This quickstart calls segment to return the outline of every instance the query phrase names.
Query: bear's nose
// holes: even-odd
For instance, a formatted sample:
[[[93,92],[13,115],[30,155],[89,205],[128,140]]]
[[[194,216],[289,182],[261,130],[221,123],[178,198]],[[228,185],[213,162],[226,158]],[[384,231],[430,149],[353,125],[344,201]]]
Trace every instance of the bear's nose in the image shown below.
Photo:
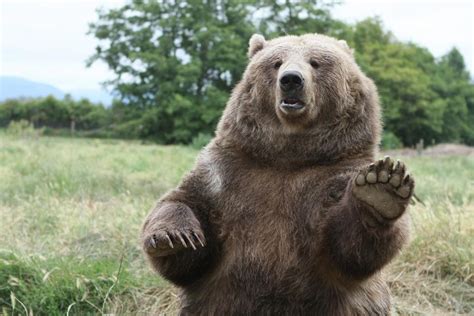
[[[286,71],[282,73],[282,74],[279,81],[280,81],[280,85],[282,90],[285,91],[290,91],[299,89],[303,87],[304,83],[304,79],[301,73],[297,71]]]

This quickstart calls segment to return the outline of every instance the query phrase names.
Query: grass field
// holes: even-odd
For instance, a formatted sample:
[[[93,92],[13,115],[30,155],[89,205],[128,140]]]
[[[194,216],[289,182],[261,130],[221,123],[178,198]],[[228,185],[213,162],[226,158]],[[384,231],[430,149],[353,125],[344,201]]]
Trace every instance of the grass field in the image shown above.
[[[11,315],[31,313],[35,315],[77,315],[107,313],[126,314],[172,314],[176,307],[176,296],[174,290],[151,271],[144,261],[138,243],[139,229],[144,218],[159,196],[178,183],[182,175],[191,168],[197,151],[188,147],[145,145],[135,142],[40,137],[36,138],[18,138],[0,134],[0,313]],[[423,203],[415,203],[410,210],[413,220],[413,236],[411,244],[386,270],[393,294],[397,315],[474,314],[474,157],[420,157],[404,158],[417,180],[417,194]]]

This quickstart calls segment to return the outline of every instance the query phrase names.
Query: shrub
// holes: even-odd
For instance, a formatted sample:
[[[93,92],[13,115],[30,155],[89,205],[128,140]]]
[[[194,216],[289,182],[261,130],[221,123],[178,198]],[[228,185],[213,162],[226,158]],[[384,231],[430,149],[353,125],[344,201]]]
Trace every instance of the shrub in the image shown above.
[[[205,133],[200,133],[192,139],[192,147],[198,149],[200,149],[208,144],[213,137],[212,135]]]
[[[402,147],[402,143],[400,140],[394,133],[390,132],[384,132],[382,136],[382,141],[381,145],[384,150],[401,148]]]
[[[17,121],[11,121],[6,130],[6,134],[11,136],[18,137],[24,137],[29,138],[36,137],[40,136],[43,132],[43,129],[35,129],[33,125],[33,124],[26,120],[21,120]]]

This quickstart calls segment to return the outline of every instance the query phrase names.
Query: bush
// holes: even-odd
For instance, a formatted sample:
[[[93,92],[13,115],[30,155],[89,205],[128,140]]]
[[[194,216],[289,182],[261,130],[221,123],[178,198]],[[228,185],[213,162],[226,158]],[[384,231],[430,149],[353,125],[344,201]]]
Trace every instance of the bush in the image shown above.
[[[35,129],[33,125],[33,124],[26,120],[21,120],[17,121],[11,121],[6,130],[6,134],[11,136],[18,137],[28,137],[26,138],[36,137],[40,136],[43,132],[43,129]]]
[[[127,139],[135,139],[140,137],[143,128],[143,124],[141,119],[133,119],[135,120],[131,120],[124,122],[122,122],[116,125],[112,126],[110,130],[112,135],[115,137]]]
[[[402,143],[400,140],[394,133],[390,132],[384,132],[382,136],[382,144],[381,142],[382,149],[386,150],[393,149],[401,148],[402,147]]]
[[[7,127],[10,122],[14,121],[25,120],[32,123],[36,127],[46,127],[52,129],[89,130],[93,130],[109,126],[112,122],[112,111],[101,104],[95,104],[85,99],[77,101],[68,96],[61,100],[50,96],[43,98],[11,99],[0,103],[0,127]]]
[[[207,145],[213,137],[212,135],[205,133],[200,133],[192,139],[192,146],[193,148],[200,149]]]

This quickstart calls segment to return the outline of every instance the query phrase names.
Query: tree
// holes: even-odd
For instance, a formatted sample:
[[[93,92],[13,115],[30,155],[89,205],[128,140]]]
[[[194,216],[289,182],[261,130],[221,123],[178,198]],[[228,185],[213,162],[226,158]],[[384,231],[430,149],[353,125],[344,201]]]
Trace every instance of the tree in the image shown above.
[[[318,8],[319,1],[307,1],[301,2],[291,1],[249,1],[223,0],[153,1],[135,0],[121,8],[107,11],[99,11],[98,21],[90,25],[90,33],[101,41],[89,63],[104,61],[117,77],[107,83],[116,91],[124,104],[136,110],[135,119],[141,121],[139,133],[141,137],[154,139],[164,143],[189,142],[199,133],[212,133],[233,87],[240,78],[247,62],[246,54],[248,38],[258,29],[264,33],[279,33],[287,31],[303,33],[305,28],[320,31],[329,30],[330,20],[328,10]]]
[[[457,49],[454,48],[441,58],[438,64],[435,81],[432,87],[436,92],[446,103],[445,110],[443,114],[442,141],[454,141],[458,142],[462,141],[470,144],[474,144],[474,130],[473,126],[474,118],[474,86],[470,81],[470,75],[466,69],[463,57]]]
[[[116,78],[108,83],[117,91],[124,104],[140,111],[136,116],[142,120],[141,136],[154,138],[164,143],[189,142],[198,131],[212,132],[231,88],[241,75],[246,61],[245,57],[246,41],[254,30],[246,19],[247,15],[245,3],[237,1],[146,1],[136,0],[121,8],[108,11],[100,11],[98,22],[91,24],[91,33],[102,41],[89,63],[102,59],[115,72]]]
[[[473,111],[468,109],[467,104],[471,104],[473,86],[469,81],[469,75],[465,68],[462,55],[455,48],[438,62],[428,50],[413,43],[404,43],[397,40],[391,33],[384,30],[381,21],[377,19],[367,19],[355,24],[351,32],[347,33],[347,39],[355,49],[356,59],[368,76],[374,80],[378,88],[383,109],[385,130],[391,132],[402,141],[404,145],[413,146],[422,138],[427,143],[436,142],[465,141],[472,138],[473,128],[465,121]]]
[[[262,1],[257,1],[254,10],[251,10],[251,20],[260,32],[270,37],[279,36],[289,34],[298,35],[308,33],[321,33],[326,34],[335,32],[341,24],[332,18],[329,9],[338,3],[335,1],[313,0],[300,1],[296,0],[282,0],[278,1],[272,0],[264,0]]]

